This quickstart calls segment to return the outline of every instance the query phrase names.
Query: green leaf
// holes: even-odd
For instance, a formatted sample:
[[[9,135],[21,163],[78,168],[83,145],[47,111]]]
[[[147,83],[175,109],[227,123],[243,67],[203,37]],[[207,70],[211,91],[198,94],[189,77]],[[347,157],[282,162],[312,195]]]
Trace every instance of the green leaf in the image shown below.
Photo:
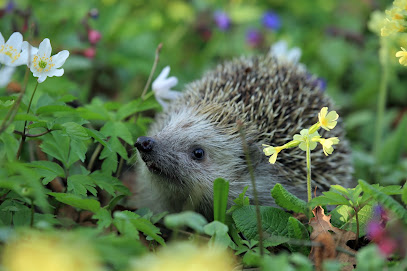
[[[15,115],[14,121],[37,121],[38,119],[39,118],[31,114],[23,113],[18,113],[20,114],[16,114],[16,117]]]
[[[152,98],[143,101],[141,98],[139,98],[128,103],[119,108],[117,112],[116,119],[118,120],[122,120],[136,113],[144,111],[153,109],[157,109],[160,107],[158,103]]]
[[[281,207],[294,212],[308,214],[308,210],[307,203],[299,198],[292,194],[284,188],[281,184],[277,183],[273,188],[271,192],[272,197],[275,199],[276,204],[277,204]]]
[[[93,138],[106,148],[108,148],[111,152],[112,150],[112,149],[109,143],[109,142],[106,141],[106,138],[103,133],[100,132],[96,130],[87,128],[85,127],[86,130],[89,136]]]
[[[42,181],[43,184],[46,185],[50,182],[57,177],[65,177],[65,172],[64,170],[61,166],[54,162],[48,161],[34,161],[26,165],[30,167],[36,168],[38,173],[44,178]]]
[[[250,203],[249,197],[245,196],[245,194],[247,191],[249,186],[245,186],[243,192],[239,194],[239,195],[236,199],[232,200],[235,202],[235,205],[231,206],[231,207],[227,212],[227,214],[229,214],[233,212],[236,209],[243,206],[247,206],[251,204]]]
[[[73,108],[66,105],[45,105],[47,106],[43,106],[37,109],[36,114],[40,115],[43,114],[53,114],[56,112],[73,112],[75,111]]]
[[[287,227],[288,225],[288,235],[291,239],[304,240],[309,240],[309,235],[307,230],[305,226],[299,221],[293,217],[289,217]],[[293,245],[289,244],[289,246],[290,250],[296,252],[300,252],[305,255],[308,255],[310,251],[309,247],[304,246],[300,245]]]
[[[390,196],[382,192],[374,187],[370,185],[366,182],[362,180],[358,181],[362,188],[364,192],[365,192],[371,195],[374,199],[380,203],[385,207],[394,212],[398,217],[404,221],[404,223],[407,223],[407,212],[405,207],[404,207]]]
[[[95,213],[100,209],[100,205],[99,201],[93,199],[89,199],[83,198],[77,195],[67,193],[63,193],[49,192],[48,194],[55,197],[56,200],[63,203],[70,205],[74,207],[86,210],[88,210]]]
[[[2,157],[7,157],[7,160],[12,161],[16,159],[15,157],[18,149],[19,147],[19,141],[12,135],[8,133],[5,132],[0,135],[0,159],[1,161]]]
[[[64,131],[67,135],[73,139],[80,140],[78,141],[90,139],[88,133],[86,129],[80,125],[74,122],[68,122],[61,125],[64,127]]]
[[[405,205],[406,204],[407,206],[407,183],[405,183],[405,184],[402,191],[402,199]]]
[[[330,212],[332,225],[339,228],[357,233],[357,226],[355,212],[353,208],[349,206],[344,205],[340,205]],[[359,237],[366,235],[366,227],[367,223],[371,220],[372,216],[372,212],[373,208],[372,205],[368,204],[363,207],[358,213],[359,223],[360,224],[359,229]]]
[[[217,178],[214,182],[214,220],[216,220],[222,223],[225,223],[226,210],[228,201],[229,187],[229,182],[221,178]]]
[[[98,229],[105,229],[109,227],[113,222],[113,219],[110,212],[106,209],[104,208],[100,208],[92,217],[93,219],[97,219],[98,221],[97,220]]]
[[[129,130],[124,123],[120,122],[115,122],[109,121],[101,128],[100,132],[108,136],[115,138],[119,137],[132,146],[134,143],[132,136],[132,135]]]
[[[104,159],[104,160],[101,167],[103,173],[110,174],[116,172],[118,166],[118,162],[117,153],[106,148],[104,149],[103,149],[100,155],[100,159]]]
[[[312,199],[309,206],[314,207],[320,205],[350,205],[350,201],[340,194],[332,191],[326,191],[328,192],[323,192],[323,195]]]
[[[151,237],[159,243],[165,246],[165,243],[162,237],[158,235],[160,232],[158,228],[152,224],[149,220],[145,219],[134,213],[129,211],[123,211],[121,212],[114,212],[114,225],[118,228],[120,232],[130,235],[134,238],[138,239],[138,234],[136,238],[134,231],[135,232],[140,231],[147,235]],[[129,230],[132,231],[134,232],[129,232]]]
[[[97,186],[109,193],[110,195],[115,196],[116,196],[115,192],[119,189],[123,194],[123,190],[127,196],[131,194],[127,187],[124,186],[122,182],[121,182],[116,178],[110,175],[102,173],[98,171],[96,171],[89,175],[89,176]]]
[[[220,246],[224,248],[228,247],[229,246],[232,248],[236,248],[235,244],[233,242],[228,234],[228,226],[218,221],[214,221],[204,226],[204,230],[205,234],[211,236],[210,243],[211,245]]]
[[[96,184],[95,186],[93,179],[89,176],[85,175],[72,175],[68,177],[67,182],[68,186],[67,187],[68,191],[69,191],[76,195],[85,196],[87,195],[87,191],[91,192],[95,197],[97,195],[97,191],[95,188]]]
[[[208,223],[206,219],[200,214],[190,211],[185,211],[180,213],[167,215],[164,219],[164,223],[168,228],[175,229],[183,227],[189,227],[199,233],[203,233],[204,231],[203,226],[207,224]]]
[[[288,226],[287,226],[290,215],[282,210],[277,208],[264,206],[260,206],[260,211],[262,224],[263,234],[268,246],[275,246],[283,243],[287,241],[288,233]],[[257,222],[255,206],[244,206],[237,209],[233,212],[232,216],[237,228],[242,232],[247,239],[252,239],[259,240],[259,235],[257,229]]]

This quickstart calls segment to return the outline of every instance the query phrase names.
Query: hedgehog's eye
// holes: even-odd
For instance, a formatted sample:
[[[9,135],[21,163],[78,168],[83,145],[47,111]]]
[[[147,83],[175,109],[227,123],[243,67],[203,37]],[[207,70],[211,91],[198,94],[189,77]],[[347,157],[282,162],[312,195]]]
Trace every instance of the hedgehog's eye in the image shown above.
[[[197,148],[193,150],[192,153],[192,158],[195,160],[202,160],[204,158],[204,154],[205,154],[203,149],[201,148]]]

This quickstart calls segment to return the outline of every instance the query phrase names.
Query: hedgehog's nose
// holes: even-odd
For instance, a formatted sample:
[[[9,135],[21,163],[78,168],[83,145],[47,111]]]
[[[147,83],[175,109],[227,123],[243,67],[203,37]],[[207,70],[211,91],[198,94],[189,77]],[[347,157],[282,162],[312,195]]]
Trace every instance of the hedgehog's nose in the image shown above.
[[[135,142],[135,147],[141,152],[148,152],[152,151],[153,147],[155,143],[154,139],[150,137],[140,136],[142,137],[138,137],[136,143]]]

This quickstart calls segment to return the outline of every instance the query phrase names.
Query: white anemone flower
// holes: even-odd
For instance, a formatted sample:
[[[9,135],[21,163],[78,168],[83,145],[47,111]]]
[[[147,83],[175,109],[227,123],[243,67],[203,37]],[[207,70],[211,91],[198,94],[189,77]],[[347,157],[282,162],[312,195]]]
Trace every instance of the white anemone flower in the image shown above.
[[[298,63],[301,56],[301,49],[297,47],[296,47],[289,49],[287,44],[286,42],[281,40],[272,45],[272,46],[270,50],[270,54],[274,55],[280,61],[291,62],[295,64],[297,64]]]
[[[7,66],[3,65],[3,66],[0,70],[0,88],[7,86],[10,81],[13,74],[16,68],[17,67]]]
[[[32,56],[31,62],[29,67],[34,77],[38,77],[38,83],[42,83],[47,77],[60,76],[64,75],[64,69],[59,69],[65,62],[69,55],[69,51],[64,50],[53,56],[51,56],[52,46],[51,48],[50,40],[47,38],[40,43],[39,48],[37,53]]]
[[[28,60],[28,50],[23,50],[23,44],[27,43],[23,42],[23,38],[22,34],[18,32],[14,32],[10,37],[6,43],[5,40],[0,32],[0,62],[1,64],[13,67],[21,65],[27,64]],[[24,48],[28,48],[28,46],[24,46]]]
[[[153,91],[155,95],[156,100],[160,103],[164,110],[168,107],[168,103],[163,99],[169,100],[173,100],[176,99],[182,95],[182,93],[177,91],[171,90],[171,88],[178,84],[178,80],[176,77],[172,76],[173,77],[168,77],[170,71],[170,67],[166,66],[155,80],[153,81],[152,86]]]

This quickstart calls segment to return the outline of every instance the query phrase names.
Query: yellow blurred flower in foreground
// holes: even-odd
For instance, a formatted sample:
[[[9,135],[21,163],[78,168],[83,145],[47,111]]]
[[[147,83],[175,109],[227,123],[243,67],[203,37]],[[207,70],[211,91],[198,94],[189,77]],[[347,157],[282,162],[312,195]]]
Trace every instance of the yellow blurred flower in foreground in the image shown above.
[[[233,270],[234,266],[234,260],[233,256],[222,249],[214,247],[202,246],[197,245],[190,242],[182,242],[163,247],[155,254],[151,253],[133,261],[131,271],[190,271],[224,271]]]
[[[81,240],[76,239],[70,234],[60,232],[58,236],[56,233],[43,233],[31,231],[23,234],[7,243],[2,256],[2,263],[6,271],[94,271],[98,271],[102,270],[101,266],[96,256],[91,248]]]
[[[402,65],[407,66],[407,51],[402,47],[401,46],[402,51],[399,51],[396,53],[396,57],[400,57],[399,62]]]

